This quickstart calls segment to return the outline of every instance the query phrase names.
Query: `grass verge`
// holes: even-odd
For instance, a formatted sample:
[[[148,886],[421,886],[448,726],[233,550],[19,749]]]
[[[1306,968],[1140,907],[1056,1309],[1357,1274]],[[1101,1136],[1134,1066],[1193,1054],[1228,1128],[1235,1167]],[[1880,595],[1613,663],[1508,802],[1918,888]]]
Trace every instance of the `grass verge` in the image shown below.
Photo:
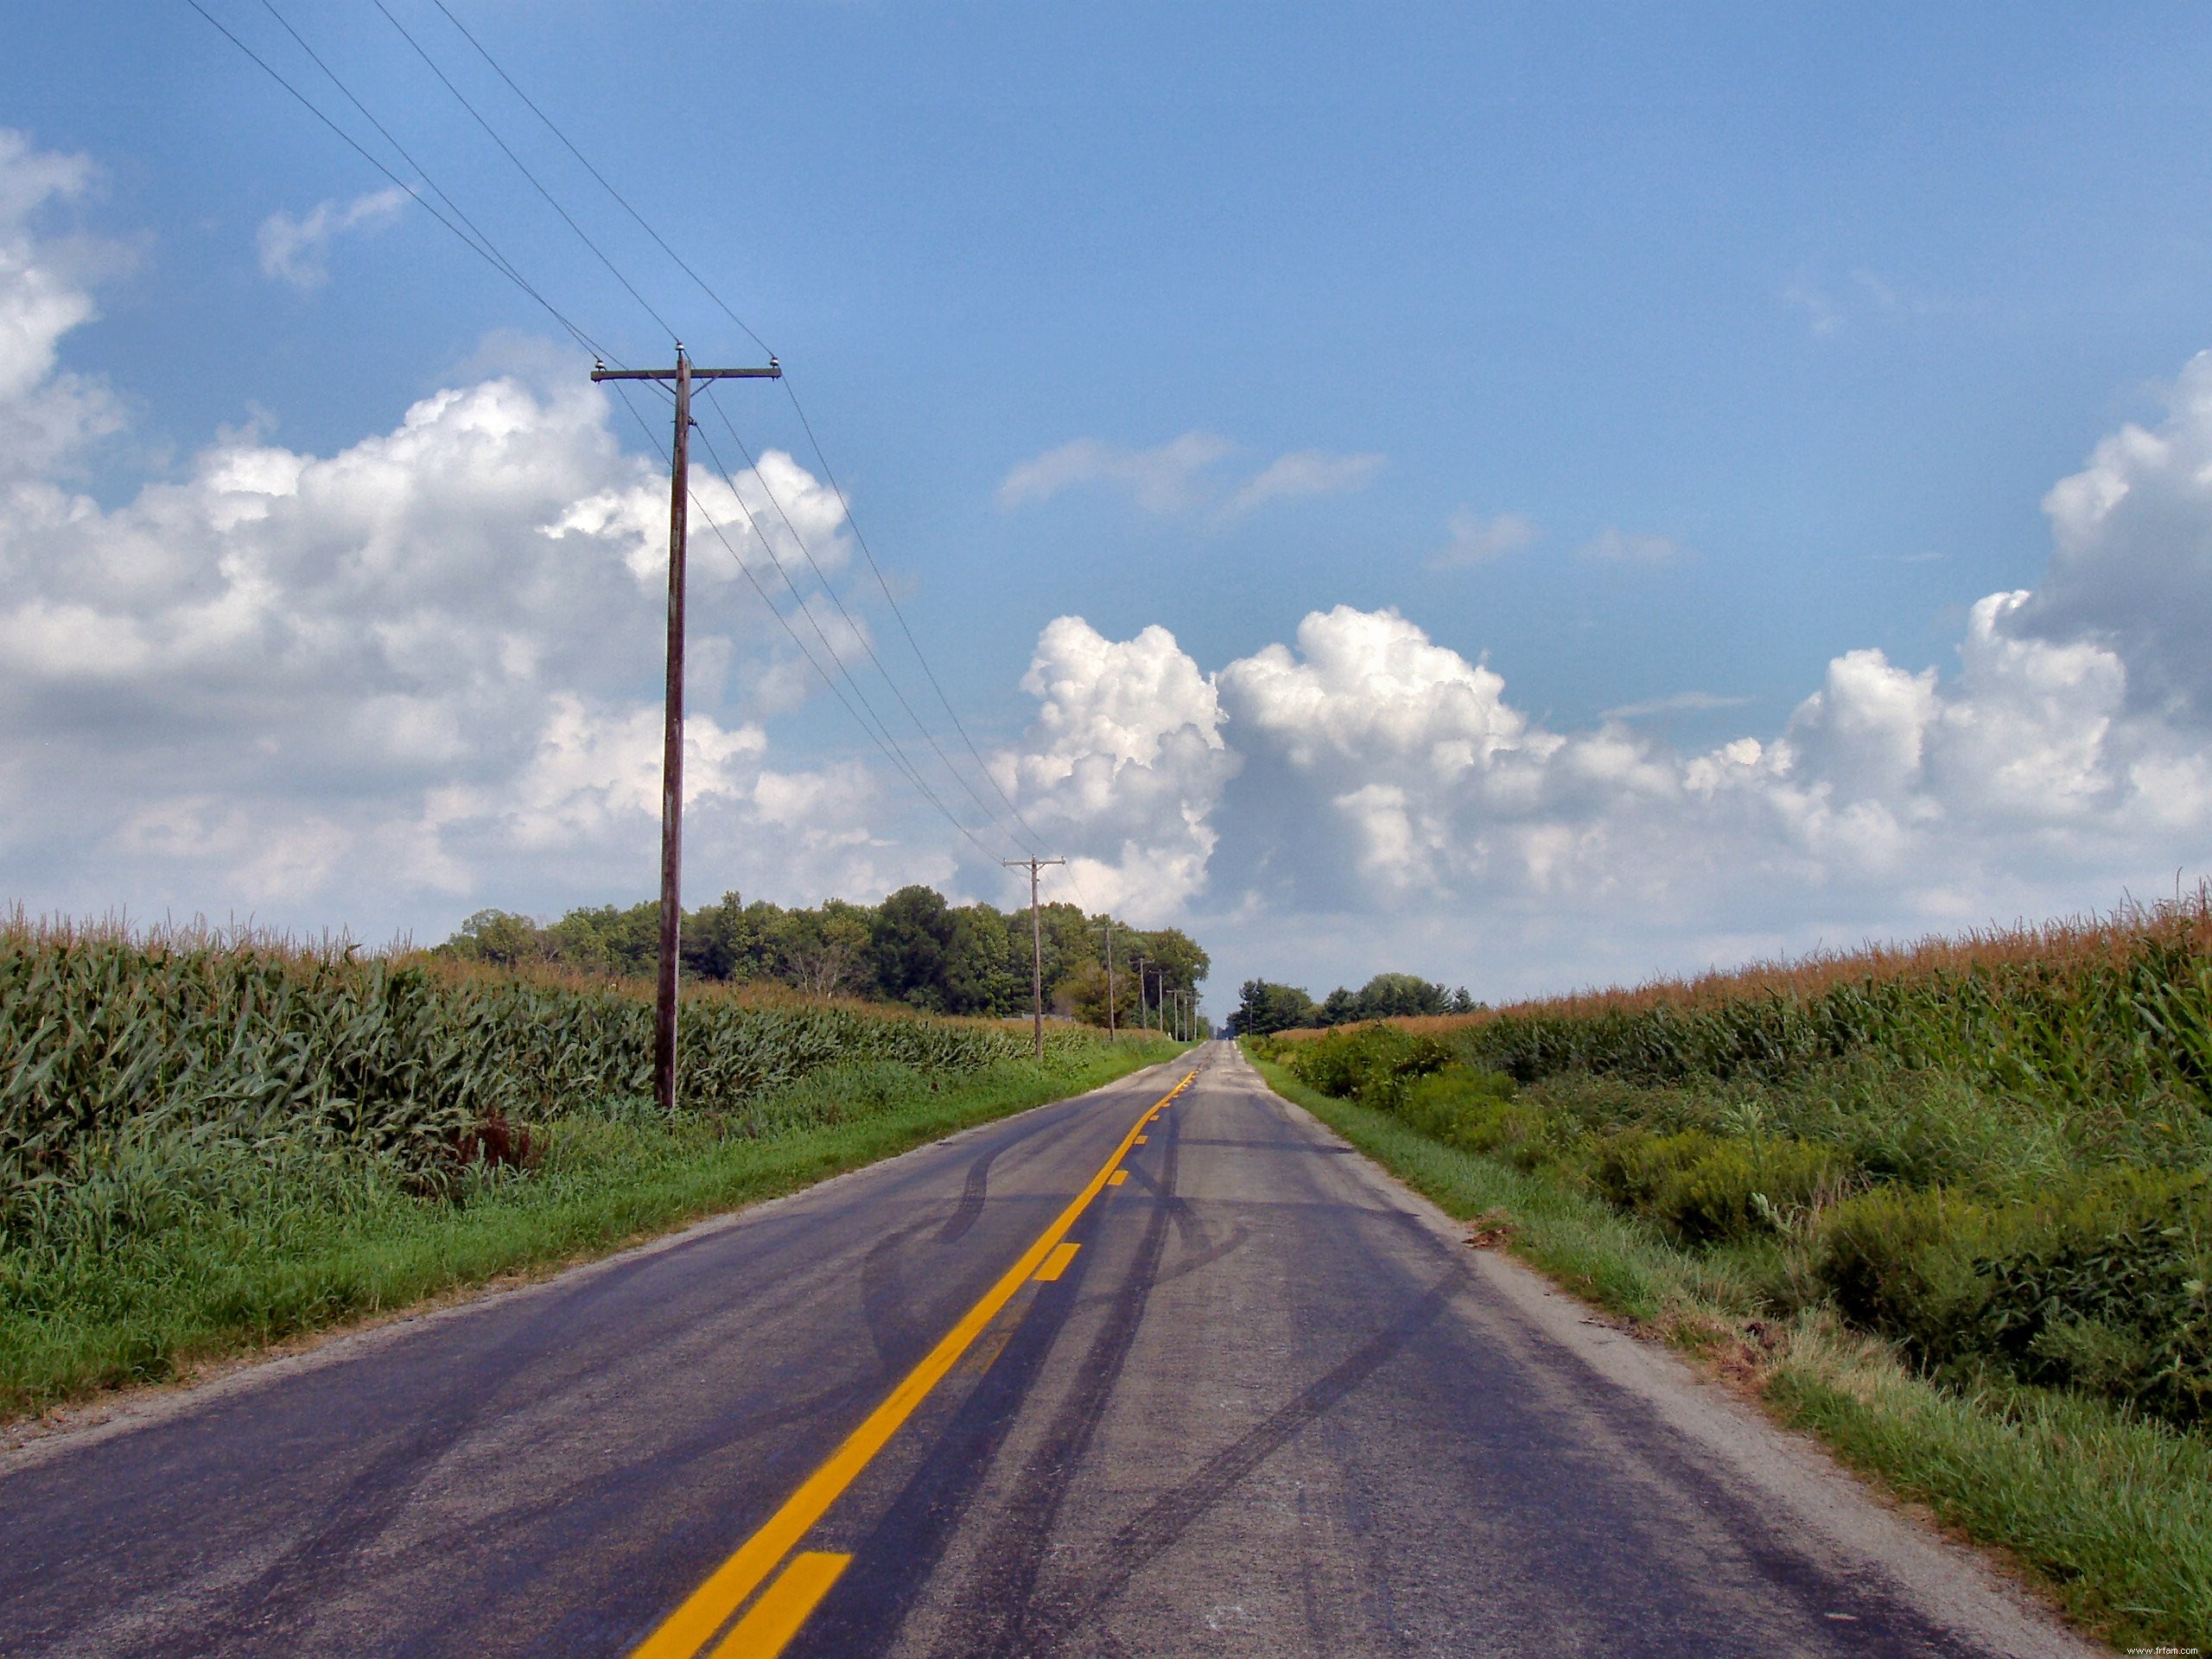
[[[534,1127],[543,1156],[536,1170],[474,1171],[449,1198],[423,1199],[388,1176],[356,1174],[231,1212],[197,1212],[94,1254],[0,1255],[0,1420],[20,1418],[115,1386],[175,1380],[199,1366],[512,1275],[589,1259],[713,1215],[798,1189],[957,1130],[1089,1090],[1179,1052],[1177,1045],[1128,1043],[1040,1064],[1016,1060],[946,1077],[888,1064],[818,1071],[762,1103],[769,1133],[740,1136],[713,1117],[571,1116]]]
[[[1961,1393],[1917,1376],[1887,1344],[1847,1332],[1820,1309],[1777,1325],[1756,1317],[1757,1297],[1725,1254],[1695,1255],[1563,1181],[1444,1145],[1387,1114],[1309,1089],[1278,1065],[1255,1059],[1268,1083],[1456,1217],[1480,1223],[1501,1244],[1574,1292],[1707,1363],[1758,1399],[1783,1423],[1815,1433],[1843,1460],[1930,1511],[1967,1540],[2002,1550],[2082,1628],[2122,1648],[2174,1650],[2212,1644],[2212,1444],[2098,1399],[2015,1386]]]

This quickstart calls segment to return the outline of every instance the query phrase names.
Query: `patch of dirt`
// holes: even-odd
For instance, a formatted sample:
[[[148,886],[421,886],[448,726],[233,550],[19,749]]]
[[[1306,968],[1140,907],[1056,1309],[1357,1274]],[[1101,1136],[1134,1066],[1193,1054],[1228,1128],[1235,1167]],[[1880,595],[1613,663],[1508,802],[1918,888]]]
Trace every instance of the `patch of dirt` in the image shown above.
[[[1480,1249],[1496,1249],[1509,1245],[1520,1235],[1520,1225],[1501,1211],[1491,1211],[1465,1224],[1465,1242],[1470,1248]]]

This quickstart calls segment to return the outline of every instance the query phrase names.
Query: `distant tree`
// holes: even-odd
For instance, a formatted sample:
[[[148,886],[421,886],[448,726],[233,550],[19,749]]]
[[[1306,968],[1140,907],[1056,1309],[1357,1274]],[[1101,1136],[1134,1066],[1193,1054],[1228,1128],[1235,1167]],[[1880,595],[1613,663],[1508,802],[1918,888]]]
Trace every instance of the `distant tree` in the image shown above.
[[[580,971],[620,977],[652,977],[658,962],[658,902],[648,901],[626,909],[611,906],[573,910],[543,931],[543,943],[548,958]]]
[[[784,915],[779,907],[760,902],[747,906],[737,892],[730,891],[715,904],[690,912],[685,916],[679,938],[683,972],[692,978],[721,982],[744,982],[773,976],[774,937]]]
[[[1026,1014],[1031,1002],[1032,921],[1027,907],[1005,912],[982,902],[953,908],[935,890],[918,885],[903,888],[874,906],[830,899],[810,910],[788,910],[732,892],[685,915],[680,937],[683,974],[691,981],[782,983],[812,995],[893,999],[934,1011],[999,1017]],[[479,911],[434,953],[499,966],[550,962],[589,975],[651,980],[658,963],[658,906],[649,901],[637,905],[577,907],[544,927],[525,916],[497,910]],[[1103,1023],[1106,1016],[1103,968],[1106,917],[1087,917],[1074,905],[1058,902],[1041,908],[1044,976],[1048,1009]],[[1116,985],[1122,1023],[1136,1024],[1136,989],[1130,958],[1145,954],[1164,971],[1170,988],[1191,990],[1206,976],[1206,954],[1178,929],[1141,933],[1116,922]]]
[[[1239,1007],[1230,1017],[1229,1027],[1234,1034],[1263,1035],[1283,1030],[1308,1027],[1318,1023],[1319,1009],[1311,996],[1300,988],[1255,979],[1245,982],[1241,988]]]
[[[944,980],[948,955],[956,928],[945,899],[932,888],[914,884],[892,893],[875,910],[868,947],[868,963],[877,988],[884,996],[935,1011],[947,1010]]]
[[[1357,995],[1362,1019],[1440,1014],[1449,1010],[1449,995],[1443,987],[1408,974],[1385,973],[1374,976]]]
[[[1027,1006],[1029,999],[1028,938],[1026,915],[1017,931],[1011,918],[987,904],[979,903],[951,910],[952,933],[945,955],[943,981],[947,1011],[957,1014],[991,1016],[1009,1016]]]
[[[448,942],[452,956],[508,968],[543,957],[536,922],[527,916],[493,909],[477,911],[464,921],[454,939]]]
[[[1476,1011],[1477,1006],[1466,988],[1462,986],[1454,989],[1450,1001],[1448,1012],[1456,1014],[1465,1014]]]
[[[777,938],[780,980],[817,996],[862,995],[881,988],[871,976],[878,947],[874,911],[833,899],[816,910],[784,912]]]
[[[1147,959],[1147,996],[1152,1023],[1158,1025],[1162,992],[1194,991],[1210,972],[1211,963],[1206,952],[1179,929],[1167,928],[1127,934],[1124,961],[1141,955]]]
[[[1452,1011],[1452,999],[1442,986],[1405,973],[1378,973],[1357,993],[1340,987],[1332,992],[1321,1004],[1319,1023],[1327,1027],[1395,1017],[1437,1014]]]

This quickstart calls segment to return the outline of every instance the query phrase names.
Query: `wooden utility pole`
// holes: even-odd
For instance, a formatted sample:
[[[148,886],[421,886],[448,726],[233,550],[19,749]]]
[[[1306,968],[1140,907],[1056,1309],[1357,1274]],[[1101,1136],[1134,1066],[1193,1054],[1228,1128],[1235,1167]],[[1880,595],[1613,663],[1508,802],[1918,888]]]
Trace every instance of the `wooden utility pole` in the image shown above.
[[[1140,1022],[1141,1029],[1148,1031],[1150,1027],[1147,1001],[1147,970],[1150,959],[1141,956],[1131,957],[1131,962],[1138,975],[1139,980],[1138,990]]]
[[[1043,1054],[1041,954],[1041,916],[1039,897],[1039,879],[1041,868],[1065,864],[1063,858],[1043,859],[1033,857],[1026,860],[1001,861],[1006,868],[1026,868],[1031,874],[1033,923],[1033,988],[1034,1049],[1036,1057],[1041,1060]]]
[[[781,378],[781,369],[773,356],[766,368],[700,369],[692,365],[680,341],[676,344],[676,366],[669,371],[613,369],[595,362],[592,381],[631,380],[674,382],[675,406],[671,479],[658,975],[654,1066],[656,1102],[664,1113],[676,1107],[679,963],[686,560],[688,533],[688,461],[691,385],[695,381],[731,378]]]
[[[1109,913],[1105,919],[1106,947],[1106,968],[1109,982],[1109,995],[1108,1006],[1109,1041],[1116,1035],[1116,983],[1114,971],[1113,943],[1113,919]]]

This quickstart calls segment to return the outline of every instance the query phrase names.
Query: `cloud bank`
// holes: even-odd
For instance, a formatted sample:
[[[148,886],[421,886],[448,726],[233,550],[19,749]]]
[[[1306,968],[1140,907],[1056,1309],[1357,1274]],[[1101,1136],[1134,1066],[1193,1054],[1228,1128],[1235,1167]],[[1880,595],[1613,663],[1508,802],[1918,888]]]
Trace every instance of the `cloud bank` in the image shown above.
[[[1507,991],[1684,968],[1759,953],[2094,906],[2159,891],[2212,861],[2212,661],[2201,645],[2212,629],[2212,353],[2185,366],[2156,426],[2123,428],[2045,498],[2054,552],[2037,588],[1990,594],[1973,606],[1950,671],[1906,669],[1872,648],[1838,656],[1782,728],[1687,754],[1630,722],[1654,712],[1726,706],[1702,692],[1614,710],[1592,730],[1550,731],[1513,705],[1503,681],[1394,609],[1309,613],[1295,637],[1206,673],[1153,628],[1144,636],[1143,683],[1188,688],[1157,709],[1201,740],[1150,761],[1149,798],[1179,802],[1189,852],[1155,887],[1157,902],[1196,912],[1236,970],[1335,980],[1396,964]],[[1623,546],[1604,556],[1670,557],[1656,546]],[[1062,619],[1047,640],[1089,634],[1076,619]],[[1079,774],[1088,758],[1062,746],[1059,764]],[[1110,672],[1115,648],[1101,640],[1090,657]]]

